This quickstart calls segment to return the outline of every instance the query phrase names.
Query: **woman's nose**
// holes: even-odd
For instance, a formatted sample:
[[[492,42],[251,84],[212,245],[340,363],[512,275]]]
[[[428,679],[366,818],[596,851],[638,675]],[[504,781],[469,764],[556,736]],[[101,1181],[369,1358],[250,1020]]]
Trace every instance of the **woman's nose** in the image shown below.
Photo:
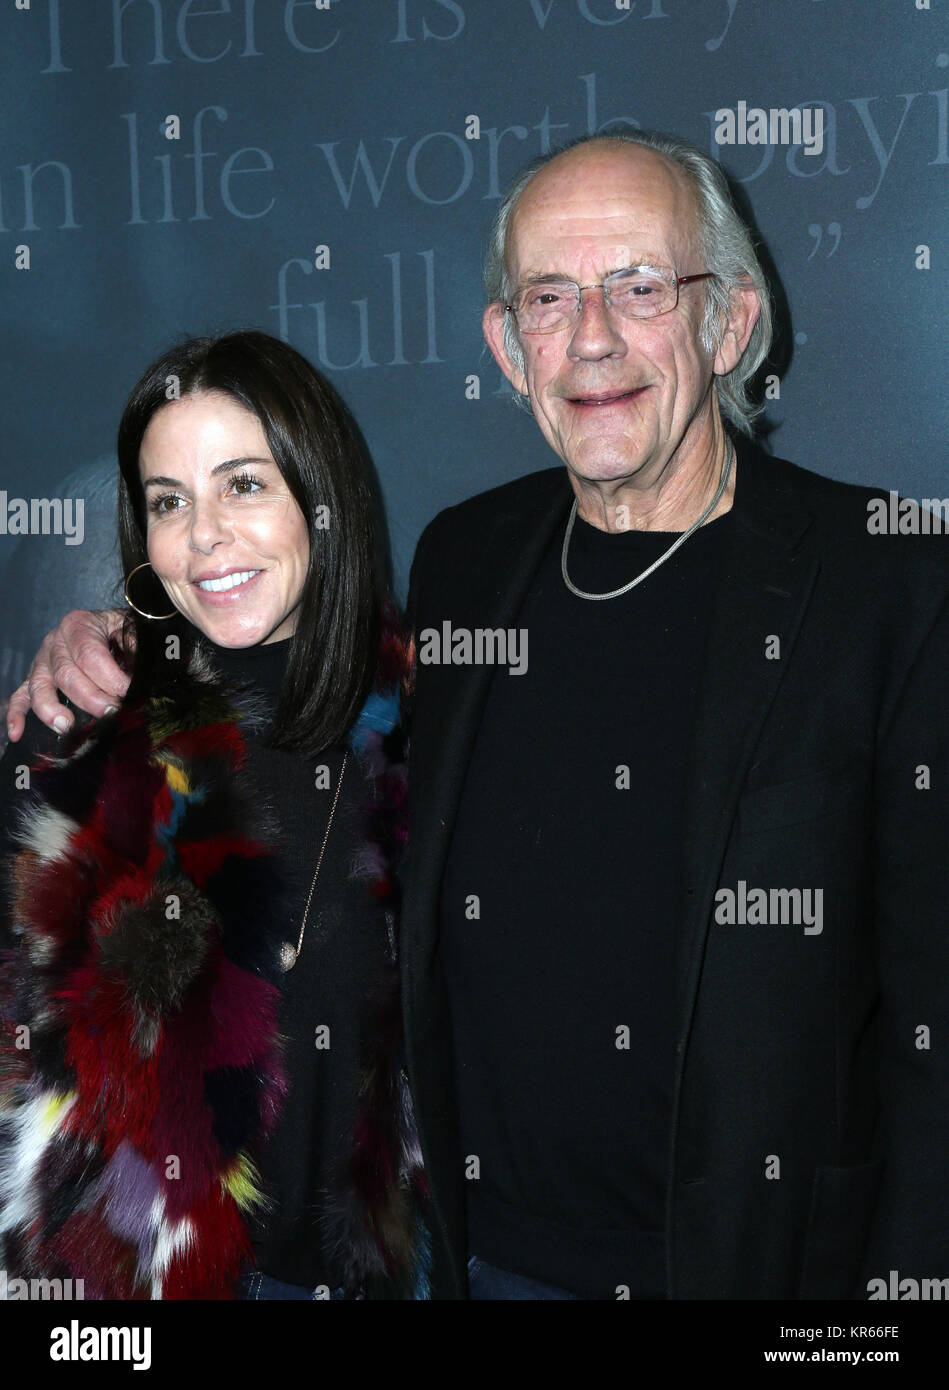
[[[190,533],[192,547],[202,552],[210,552],[214,546],[232,538],[232,531],[221,508],[211,502],[196,500],[193,505]]]

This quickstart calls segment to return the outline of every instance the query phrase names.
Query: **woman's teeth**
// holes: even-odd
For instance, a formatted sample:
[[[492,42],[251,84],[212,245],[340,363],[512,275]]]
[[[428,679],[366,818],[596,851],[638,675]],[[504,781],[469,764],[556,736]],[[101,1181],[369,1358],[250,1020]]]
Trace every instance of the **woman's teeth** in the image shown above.
[[[198,582],[198,587],[205,591],[212,592],[222,592],[247,582],[261,571],[253,570],[242,572],[236,572],[219,579],[206,580]]]

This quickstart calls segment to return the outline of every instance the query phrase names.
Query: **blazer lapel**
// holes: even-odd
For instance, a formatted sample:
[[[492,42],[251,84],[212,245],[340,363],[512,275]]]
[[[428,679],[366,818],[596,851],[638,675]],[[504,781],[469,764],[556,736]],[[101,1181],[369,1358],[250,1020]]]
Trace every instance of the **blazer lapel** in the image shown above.
[[[818,558],[801,542],[812,521],[810,512],[785,482],[771,459],[744,441],[737,446],[739,459],[734,506],[735,522],[714,602],[687,764],[681,858],[681,900],[676,939],[677,963],[678,1084],[696,997],[705,938],[737,802],[764,721],[787,666],[819,568]],[[766,643],[770,637],[780,638],[780,657],[769,659]]]
[[[444,666],[426,696],[424,678],[420,670],[410,758],[410,787],[417,776],[425,782],[425,796],[412,802],[411,841],[425,851],[411,855],[407,881],[404,952],[409,981],[415,985],[426,972],[436,948],[441,884],[464,780],[495,665]],[[445,615],[455,628],[515,628],[518,613],[554,531],[564,524],[573,498],[565,470],[559,467],[541,475],[528,507],[522,502],[499,509],[484,540],[483,562],[476,573],[465,574],[462,584],[446,585]]]

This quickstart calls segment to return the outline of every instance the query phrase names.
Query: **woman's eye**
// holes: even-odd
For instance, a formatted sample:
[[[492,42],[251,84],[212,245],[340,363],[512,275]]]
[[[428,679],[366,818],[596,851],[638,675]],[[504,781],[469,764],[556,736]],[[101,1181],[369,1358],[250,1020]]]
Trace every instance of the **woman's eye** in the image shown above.
[[[236,476],[232,480],[233,490],[240,495],[249,495],[261,489],[263,485],[260,479],[254,477],[248,474],[244,474]]]
[[[176,494],[167,493],[159,495],[151,501],[150,508],[153,512],[161,514],[168,514],[178,509],[178,505],[183,500]]]

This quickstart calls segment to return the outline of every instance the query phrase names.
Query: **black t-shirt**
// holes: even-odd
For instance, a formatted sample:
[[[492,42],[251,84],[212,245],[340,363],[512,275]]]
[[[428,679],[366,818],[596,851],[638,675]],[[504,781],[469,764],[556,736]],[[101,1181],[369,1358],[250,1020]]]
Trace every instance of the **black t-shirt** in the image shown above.
[[[591,1296],[614,1297],[617,1285],[628,1285],[633,1297],[665,1296],[665,1208],[674,1059],[674,917],[678,887],[677,860],[686,752],[723,533],[733,523],[728,513],[700,529],[648,578],[624,596],[594,603],[569,593],[560,574],[562,531],[548,549],[516,623],[528,633],[528,670],[521,676],[495,672],[466,778],[443,886],[440,945],[450,998],[462,1144],[468,1172],[469,1250],[489,1262]],[[674,540],[672,533],[605,532],[577,519],[567,569],[573,584],[593,593],[620,587],[658,558]]]

